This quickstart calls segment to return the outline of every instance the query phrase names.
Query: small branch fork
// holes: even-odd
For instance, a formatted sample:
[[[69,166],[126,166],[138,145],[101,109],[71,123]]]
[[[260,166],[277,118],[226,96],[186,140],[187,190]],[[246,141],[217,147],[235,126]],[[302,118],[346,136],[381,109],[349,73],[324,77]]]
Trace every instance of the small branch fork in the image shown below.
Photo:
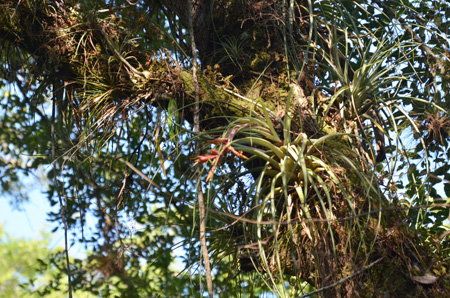
[[[204,261],[209,298],[213,298],[213,289],[211,273],[211,268],[206,241],[206,216],[201,177],[201,172],[197,170],[196,177],[197,191],[200,219],[200,235],[201,249]],[[195,90],[194,122],[194,132],[200,132],[200,123],[199,119],[200,111],[200,90],[197,77],[197,51],[195,43],[193,24],[193,7],[192,0],[188,0],[188,7],[189,11],[188,13],[191,44],[193,63],[193,82]],[[201,147],[198,140],[195,147],[196,155],[199,155]]]

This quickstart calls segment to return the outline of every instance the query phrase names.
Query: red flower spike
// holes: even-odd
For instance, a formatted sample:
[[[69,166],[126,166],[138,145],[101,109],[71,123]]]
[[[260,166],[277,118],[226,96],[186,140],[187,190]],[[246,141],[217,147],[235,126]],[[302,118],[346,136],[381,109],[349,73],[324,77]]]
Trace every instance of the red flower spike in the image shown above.
[[[214,153],[212,154],[200,155],[196,157],[196,159],[194,165],[198,164],[202,164],[208,161],[214,161],[218,156],[218,154]]]
[[[216,149],[211,149],[209,152],[211,153],[206,155],[219,155],[219,151],[215,150]]]
[[[213,165],[208,174],[207,179],[206,177],[206,182],[207,182],[212,179],[215,169],[216,165]]]
[[[225,143],[220,152],[218,150],[214,149],[209,150],[209,153],[205,155],[201,155],[197,156],[194,165],[198,164],[202,164],[208,161],[214,162],[210,170],[206,179],[207,182],[212,179],[216,167],[222,156],[227,153],[231,151],[234,155],[241,158],[247,159],[249,158],[239,152],[231,146],[231,141],[227,138],[220,138],[213,140],[209,140],[206,142],[218,145]]]
[[[247,157],[233,148],[234,147],[230,146],[230,151],[235,155],[242,158],[247,159],[249,158]]]
[[[198,156],[197,156],[195,160],[194,165],[201,164],[202,164],[208,161],[208,158],[205,156],[200,155]]]

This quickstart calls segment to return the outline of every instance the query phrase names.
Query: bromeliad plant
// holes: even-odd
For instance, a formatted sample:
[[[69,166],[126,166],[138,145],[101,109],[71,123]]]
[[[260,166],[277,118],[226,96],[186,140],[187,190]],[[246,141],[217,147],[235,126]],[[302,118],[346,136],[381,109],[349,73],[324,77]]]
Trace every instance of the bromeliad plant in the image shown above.
[[[326,134],[322,131],[317,131],[313,136],[303,132],[295,133],[291,130],[292,114],[290,107],[293,92],[291,90],[284,119],[279,119],[282,128],[275,127],[269,112],[262,103],[262,116],[255,113],[251,116],[238,118],[231,122],[221,137],[208,142],[218,146],[205,155],[197,156],[196,165],[210,161],[212,165],[206,180],[211,180],[222,157],[229,152],[238,157],[245,158],[251,165],[253,176],[245,196],[235,199],[245,206],[244,213],[238,215],[241,220],[234,224],[240,226],[234,230],[235,251],[241,267],[250,271],[254,270],[269,275],[274,290],[281,296],[287,296],[277,285],[284,282],[287,275],[300,277],[312,285],[319,286],[328,278],[338,278],[344,276],[344,266],[359,266],[367,262],[364,258],[373,248],[377,227],[371,226],[371,216],[380,216],[380,209],[387,204],[377,185],[375,175],[363,170],[369,168],[367,162],[351,149],[351,141],[359,137],[348,133],[334,133]],[[246,172],[237,170],[227,178],[238,180],[242,178]],[[337,255],[344,255],[348,258],[337,258]],[[255,163],[260,165],[255,171]],[[317,276],[310,275],[315,271]]]

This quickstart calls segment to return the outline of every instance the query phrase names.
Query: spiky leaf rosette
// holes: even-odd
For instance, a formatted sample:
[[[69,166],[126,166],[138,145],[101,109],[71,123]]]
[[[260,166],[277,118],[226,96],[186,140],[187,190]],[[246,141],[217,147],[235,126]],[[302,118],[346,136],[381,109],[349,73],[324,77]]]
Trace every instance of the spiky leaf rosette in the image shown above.
[[[357,151],[352,150],[352,144],[358,136],[346,133],[329,133],[319,132],[315,138],[304,133],[292,133],[291,128],[291,113],[287,112],[283,119],[278,119],[283,128],[276,128],[267,110],[263,108],[265,116],[254,115],[236,119],[230,123],[223,136],[212,142],[218,145],[207,155],[198,157],[197,163],[210,161],[212,166],[207,179],[211,179],[223,156],[231,150],[238,157],[251,157],[248,161],[253,174],[244,197],[237,197],[245,207],[237,223],[233,223],[233,238],[241,268],[245,271],[257,271],[264,274],[268,274],[274,288],[284,281],[285,276],[296,276],[316,286],[314,273],[329,276],[330,280],[335,280],[345,275],[349,265],[363,266],[375,242],[378,227],[373,225],[372,218],[381,216],[380,210],[387,205],[387,201],[379,189],[376,176],[368,171],[370,167]],[[242,170],[233,172],[234,178],[241,179],[249,173]]]

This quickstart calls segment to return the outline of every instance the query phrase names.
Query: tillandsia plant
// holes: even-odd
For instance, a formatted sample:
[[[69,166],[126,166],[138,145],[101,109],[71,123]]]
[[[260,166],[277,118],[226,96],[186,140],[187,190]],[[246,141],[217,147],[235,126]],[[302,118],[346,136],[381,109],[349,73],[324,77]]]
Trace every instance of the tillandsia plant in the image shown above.
[[[371,218],[380,216],[380,210],[388,204],[378,187],[375,175],[367,170],[370,165],[352,149],[351,143],[360,137],[346,132],[327,133],[319,130],[309,135],[303,132],[294,132],[291,127],[293,114],[290,103],[293,99],[295,87],[292,87],[287,100],[287,111],[282,119],[278,119],[278,127],[273,123],[270,111],[261,103],[261,114],[253,113],[249,116],[235,119],[225,128],[222,136],[210,142],[218,146],[205,155],[197,156],[196,164],[210,161],[211,168],[206,179],[211,180],[220,162],[220,158],[230,151],[237,157],[248,159],[244,164],[251,163],[253,168],[252,177],[243,204],[247,207],[236,222],[232,224],[236,255],[241,267],[248,271],[255,270],[270,277],[272,289],[282,296],[288,295],[286,291],[276,286],[285,281],[286,276],[296,276],[316,287],[323,285],[318,280],[333,279],[343,277],[350,263],[357,267],[363,265],[368,260],[364,259],[374,247],[378,227],[373,225]],[[243,171],[236,171],[227,178],[238,180],[248,173]],[[261,165],[255,170],[254,164]],[[298,290],[299,283],[293,291]]]

